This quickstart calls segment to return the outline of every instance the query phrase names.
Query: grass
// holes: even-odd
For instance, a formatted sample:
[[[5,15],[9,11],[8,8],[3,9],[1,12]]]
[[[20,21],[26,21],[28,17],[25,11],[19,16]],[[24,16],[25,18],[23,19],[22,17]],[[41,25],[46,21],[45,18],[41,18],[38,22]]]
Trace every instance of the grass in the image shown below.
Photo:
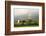
[[[17,20],[14,25],[14,27],[34,27],[39,26],[38,22],[37,21],[27,20],[29,21],[22,20],[24,21],[20,21],[18,24]]]

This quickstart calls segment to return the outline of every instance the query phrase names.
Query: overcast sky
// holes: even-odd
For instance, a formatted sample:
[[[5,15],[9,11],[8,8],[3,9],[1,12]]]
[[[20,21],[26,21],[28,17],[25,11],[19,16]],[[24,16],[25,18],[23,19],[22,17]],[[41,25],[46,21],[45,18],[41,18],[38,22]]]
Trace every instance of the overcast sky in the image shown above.
[[[23,8],[24,9],[20,8],[21,9],[17,8],[15,9],[14,10],[14,14],[15,16],[20,15],[29,14],[33,15],[31,14],[38,14],[39,12],[38,13],[39,9],[35,9]]]

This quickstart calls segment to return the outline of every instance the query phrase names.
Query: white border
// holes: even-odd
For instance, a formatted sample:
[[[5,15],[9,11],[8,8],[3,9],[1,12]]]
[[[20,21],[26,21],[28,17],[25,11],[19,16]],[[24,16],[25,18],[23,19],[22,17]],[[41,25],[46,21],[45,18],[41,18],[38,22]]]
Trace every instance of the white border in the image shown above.
[[[11,5],[11,31],[22,31],[33,30],[42,30],[42,7],[40,6],[25,6],[15,5]],[[24,27],[21,28],[19,27],[20,28],[14,27],[14,14],[13,9],[15,8],[38,8],[39,10],[39,27],[26,27],[22,28]]]

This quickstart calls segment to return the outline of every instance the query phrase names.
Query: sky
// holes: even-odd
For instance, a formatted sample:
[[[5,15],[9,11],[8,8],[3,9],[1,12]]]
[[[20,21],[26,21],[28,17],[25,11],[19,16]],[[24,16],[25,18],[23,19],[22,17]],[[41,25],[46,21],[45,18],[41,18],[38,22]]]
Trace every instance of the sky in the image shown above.
[[[19,15],[30,14],[30,15],[34,14],[38,14],[39,12],[38,13],[39,9],[37,9],[31,8],[33,9],[25,8],[15,8],[14,11],[15,16]]]
[[[25,20],[31,18],[29,19],[38,20],[39,18],[39,9],[37,9],[31,8],[33,9],[25,8],[15,8],[14,10],[14,14],[15,18],[14,16],[15,20],[19,19],[20,20]]]

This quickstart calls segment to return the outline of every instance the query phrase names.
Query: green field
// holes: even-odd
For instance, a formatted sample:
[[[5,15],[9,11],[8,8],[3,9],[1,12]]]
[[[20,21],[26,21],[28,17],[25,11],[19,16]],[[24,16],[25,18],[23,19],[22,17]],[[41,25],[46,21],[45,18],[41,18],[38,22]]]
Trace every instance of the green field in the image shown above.
[[[37,21],[27,20],[22,20],[24,21],[19,21],[19,24],[18,21],[13,22],[15,23],[14,26],[15,27],[32,27],[36,26],[34,27],[39,26],[38,22]]]

